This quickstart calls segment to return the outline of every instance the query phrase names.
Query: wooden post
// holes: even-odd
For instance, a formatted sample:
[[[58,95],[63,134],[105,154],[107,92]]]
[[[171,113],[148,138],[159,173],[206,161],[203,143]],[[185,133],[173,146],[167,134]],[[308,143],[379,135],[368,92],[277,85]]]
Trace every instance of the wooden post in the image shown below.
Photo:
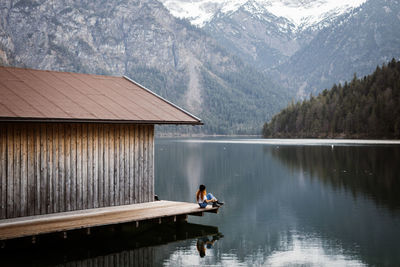
[[[2,219],[6,218],[7,206],[7,155],[7,125],[4,125],[4,127],[0,127],[0,181],[1,187],[0,204],[2,208],[0,210],[0,218]]]
[[[104,133],[103,134],[104,143],[103,152],[104,150],[103,159],[104,162],[103,167],[103,177],[104,185],[103,183],[104,188],[103,205],[106,206],[110,206],[110,190],[109,161],[109,128],[111,128],[107,125],[105,125],[103,129]]]
[[[76,210],[77,208],[77,155],[77,129],[76,124],[72,123],[71,125],[70,123],[71,133],[71,137],[70,142],[71,146],[70,155],[70,180],[71,178],[70,185],[70,194],[71,210]]]
[[[93,125],[89,124],[88,125],[88,138],[87,136],[88,144],[88,159],[87,157],[88,162],[87,169],[88,167],[87,180],[87,196],[88,194],[87,200],[88,204],[87,208],[93,208],[93,158]]]
[[[110,131],[109,132],[109,180],[110,186],[109,184],[110,190],[110,205],[113,206],[115,205],[115,186],[114,179],[115,181],[114,170],[114,159],[115,155],[114,151],[115,145],[115,125],[110,125],[112,126],[109,126]]]
[[[28,214],[27,207],[28,205],[27,200],[28,180],[27,182],[28,176],[28,163],[27,156],[28,152],[27,139],[27,132],[26,125],[22,125],[21,136],[21,155],[20,153],[21,158],[20,173],[21,171],[20,184],[20,216],[27,216]]]
[[[124,192],[124,204],[129,204],[129,197],[130,181],[130,177],[129,173],[130,169],[129,164],[130,159],[129,150],[129,130],[128,125],[122,125],[124,133]]]
[[[65,203],[66,211],[70,211],[71,209],[71,159],[70,161],[71,153],[71,125],[67,124],[64,129],[65,129],[65,158]]]
[[[134,193],[135,187],[134,183],[135,171],[134,152],[134,141],[135,143],[134,136],[134,125],[130,125],[129,128],[129,203],[131,204],[135,203],[135,198]]]
[[[65,139],[64,141],[65,135],[65,129],[64,124],[59,124],[59,157],[58,162],[59,166],[58,179],[58,188],[57,193],[59,202],[58,207],[58,211],[64,211],[66,210],[65,201],[66,200],[65,195]]]
[[[82,158],[83,154],[82,147],[82,126],[83,125],[79,124],[76,127],[76,209],[81,210],[79,209],[83,209],[83,188],[82,169]]]
[[[82,209],[87,209],[88,207],[88,155],[88,129],[87,124],[83,124],[82,127]]]
[[[93,207],[95,208],[99,207],[99,191],[98,193],[99,185],[99,172],[98,174],[99,166],[99,141],[98,136],[99,138],[98,131],[98,125],[94,123],[93,128],[93,186],[92,184],[93,190]]]
[[[125,178],[124,180],[125,170],[125,155],[124,150],[125,152],[124,143],[125,138],[124,134],[124,130],[123,125],[119,125],[119,174],[119,205],[123,205],[124,203],[124,189],[125,183],[124,185]]]
[[[46,181],[46,209],[46,213],[52,213],[54,212],[53,207],[54,198],[53,191],[53,185],[54,181],[53,176],[54,176],[53,171],[53,150],[52,152],[53,144],[53,137],[52,132],[53,134],[52,128],[55,126],[52,124],[47,124],[46,127],[46,156],[47,160],[46,164],[47,166]]]
[[[17,124],[14,130],[14,153],[13,162],[14,166],[13,171],[14,171],[13,176],[14,190],[13,194],[14,204],[14,216],[18,217],[21,216],[21,129],[20,129]]]
[[[120,144],[119,146],[120,140],[120,128],[117,124],[115,127],[114,150],[114,179],[115,201],[115,205],[120,205],[120,195],[119,197],[120,189],[120,185],[119,181],[120,171],[119,165],[120,157]]]
[[[53,199],[52,197],[53,205],[53,212],[58,212],[59,210],[59,193],[58,195],[59,184],[59,138],[58,140],[59,130],[60,124],[54,124],[52,130],[53,140],[52,155],[53,153],[52,159],[53,157],[53,168],[52,166],[53,174],[52,179],[53,191],[52,189],[53,195]]]
[[[135,165],[134,178],[135,202],[133,203],[140,203],[139,192],[140,192],[139,187],[140,187],[139,178],[139,126],[137,125],[135,125],[135,129],[134,138],[135,142],[134,149],[134,159]]]
[[[7,218],[11,218],[14,217],[14,180],[13,182],[14,170],[13,172],[14,167],[13,160],[8,160],[7,163],[7,214]],[[7,158],[9,159],[13,159],[14,155],[14,135],[13,124],[9,124],[7,128]]]

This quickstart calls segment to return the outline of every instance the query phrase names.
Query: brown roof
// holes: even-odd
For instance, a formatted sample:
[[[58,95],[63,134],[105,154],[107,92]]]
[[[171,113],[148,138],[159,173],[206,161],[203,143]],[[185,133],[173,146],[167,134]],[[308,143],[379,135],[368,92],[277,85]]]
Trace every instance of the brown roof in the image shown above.
[[[0,67],[0,121],[85,121],[118,122],[164,124],[202,124],[200,119],[173,104],[126,77],[119,77],[38,70],[7,67]]]

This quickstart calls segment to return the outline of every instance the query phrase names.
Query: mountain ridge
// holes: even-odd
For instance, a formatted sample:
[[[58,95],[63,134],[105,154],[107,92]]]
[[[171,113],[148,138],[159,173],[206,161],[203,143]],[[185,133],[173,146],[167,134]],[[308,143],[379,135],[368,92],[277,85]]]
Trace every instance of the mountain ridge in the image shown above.
[[[311,93],[316,94],[338,82],[344,82],[351,79],[354,73],[360,76],[366,75],[374,70],[376,66],[383,64],[391,59],[400,57],[400,2],[396,0],[369,0],[358,8],[349,13],[343,15],[329,27],[320,30],[307,45],[300,49],[285,63],[270,69],[271,76],[276,78],[275,81],[287,88],[295,89],[296,95],[300,98],[305,98]]]
[[[288,0],[283,2],[279,0],[200,0],[196,1],[182,0],[160,0],[173,16],[190,21],[194,25],[201,28],[212,21],[217,14],[229,16],[240,8],[253,5],[253,9],[246,10],[255,14],[268,12],[278,17],[284,18],[294,25],[297,31],[301,31],[318,24],[322,21],[348,12],[364,3],[366,0],[339,1],[325,0],[310,0],[306,1]]]
[[[187,22],[172,17],[160,2],[149,0],[143,0],[97,1],[99,2],[63,0],[52,3],[45,1],[5,1],[0,4],[0,15],[4,18],[0,23],[0,60],[1,64],[34,68],[111,75],[125,75],[154,91],[163,97],[181,106],[202,119],[206,125],[199,127],[188,127],[183,130],[188,133],[195,132],[227,134],[240,133],[254,134],[259,132],[259,125],[266,117],[270,117],[287,103],[288,96],[285,90],[272,83],[268,76],[249,66],[240,59],[230,54],[211,37]],[[273,100],[267,106],[266,99]]]

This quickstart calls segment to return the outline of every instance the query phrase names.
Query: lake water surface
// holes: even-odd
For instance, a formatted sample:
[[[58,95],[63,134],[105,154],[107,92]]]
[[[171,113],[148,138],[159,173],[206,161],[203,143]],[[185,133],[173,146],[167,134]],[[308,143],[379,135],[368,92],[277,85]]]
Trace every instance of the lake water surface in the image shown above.
[[[378,141],[331,140],[270,140],[229,138],[179,139],[157,138],[155,148],[155,190],[161,199],[194,202],[198,184],[206,184],[207,190],[226,202],[218,214],[206,214],[202,217],[190,216],[188,224],[171,225],[163,224],[137,235],[136,226],[130,224],[92,228],[93,234],[83,237],[80,230],[69,232],[67,240],[57,236],[47,239],[39,237],[36,245],[28,245],[28,250],[0,250],[0,266],[207,266],[400,266],[400,142],[385,143]]]
[[[185,201],[195,201],[194,196],[199,184],[205,184],[207,189],[226,203],[220,210],[219,214],[207,214],[203,217],[189,217],[189,222],[214,226],[218,227],[219,235],[206,238],[191,239],[156,247],[154,252],[157,256],[157,265],[174,266],[209,265],[222,266],[400,266],[400,143],[384,144],[378,142],[328,141],[309,140],[291,141],[219,138],[215,139],[157,139],[155,149],[156,192],[161,199]]]

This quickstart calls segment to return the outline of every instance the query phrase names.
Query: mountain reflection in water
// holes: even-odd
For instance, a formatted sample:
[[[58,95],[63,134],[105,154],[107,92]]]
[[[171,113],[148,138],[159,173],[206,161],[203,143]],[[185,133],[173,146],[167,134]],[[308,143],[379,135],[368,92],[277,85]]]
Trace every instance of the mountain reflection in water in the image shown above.
[[[351,192],[355,198],[360,197],[365,197],[373,199],[379,205],[384,206],[392,210],[400,209],[400,168],[398,165],[400,161],[400,146],[291,146],[280,146],[279,148],[267,149],[266,150],[290,168],[295,168],[306,173],[310,173],[310,179],[320,179],[323,183],[327,183],[336,189],[344,189]]]
[[[333,144],[317,145],[318,141],[308,140],[306,144],[295,144],[295,139],[289,144],[267,143],[263,140],[249,140],[225,138],[193,139],[159,139],[156,143],[156,192],[163,199],[192,201],[199,184],[206,184],[207,190],[226,202],[218,215],[206,215],[201,218],[190,218],[191,222],[218,226],[224,236],[203,259],[198,256],[195,240],[182,244],[163,261],[165,266],[211,265],[248,266],[369,266],[400,266],[400,241],[399,176],[400,145]]]

